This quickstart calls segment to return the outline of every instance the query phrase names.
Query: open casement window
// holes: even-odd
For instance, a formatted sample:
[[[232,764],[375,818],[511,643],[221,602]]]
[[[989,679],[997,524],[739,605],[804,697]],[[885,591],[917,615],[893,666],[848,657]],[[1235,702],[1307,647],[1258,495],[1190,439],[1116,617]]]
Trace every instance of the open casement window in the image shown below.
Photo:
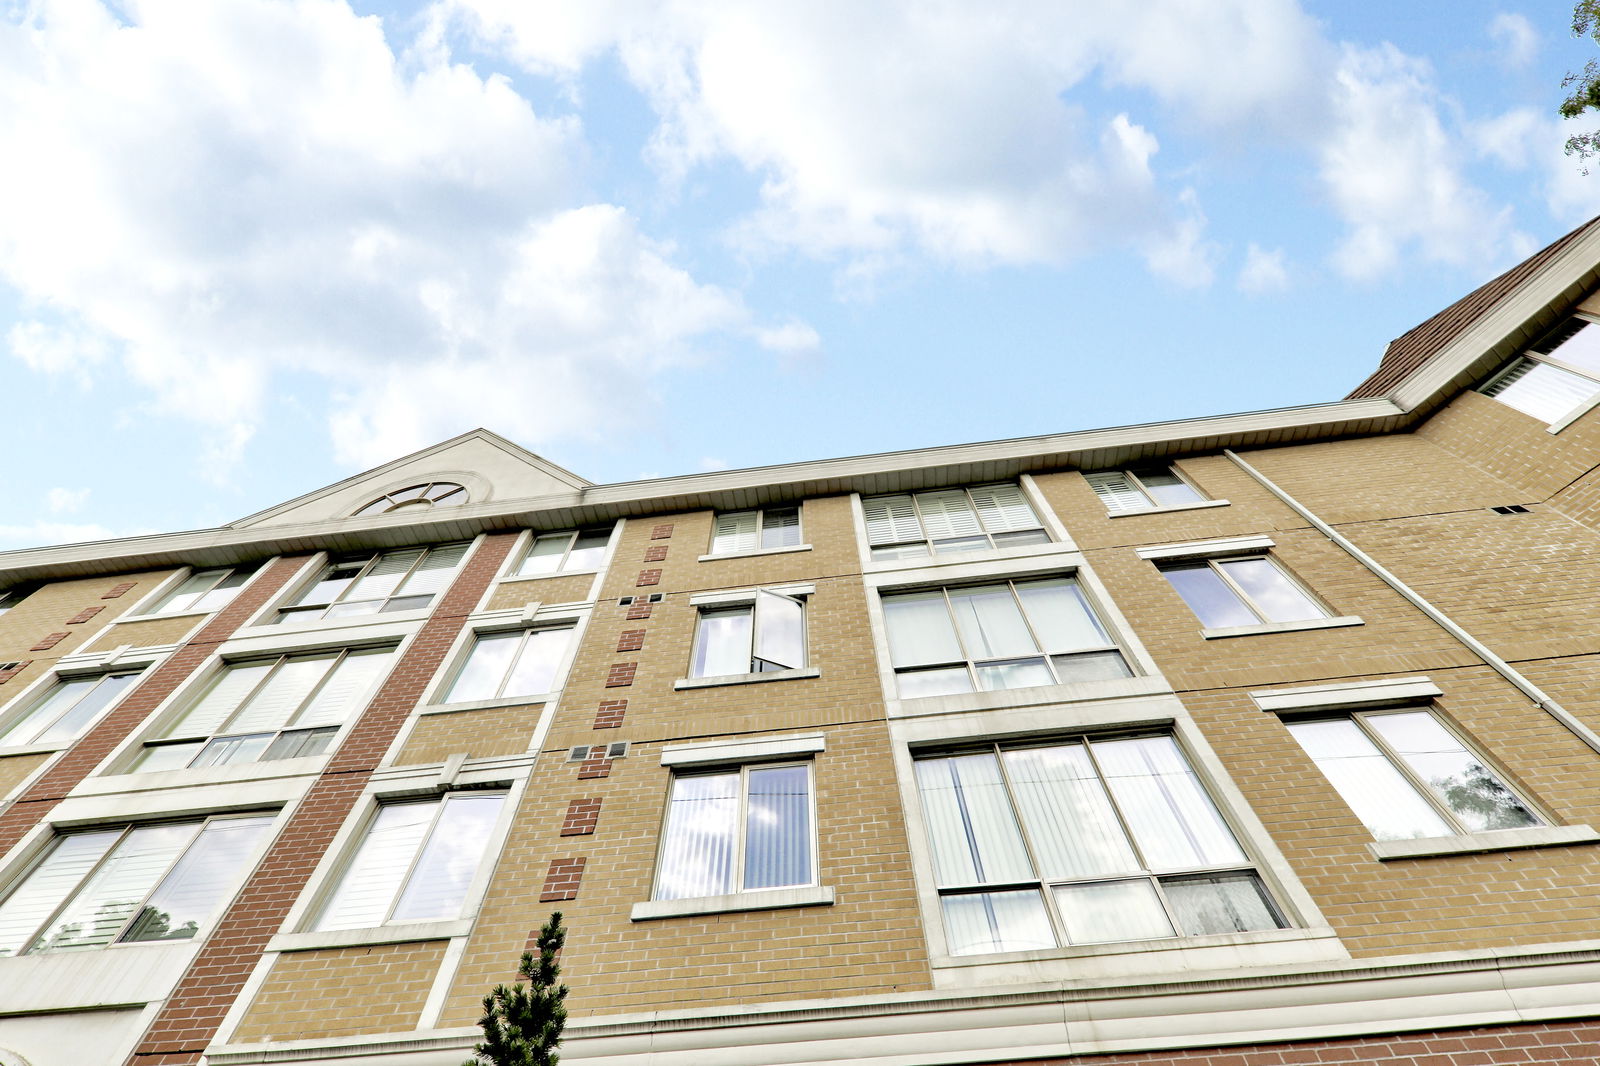
[[[659,858],[653,899],[671,900],[815,885],[816,879],[811,762],[784,764],[765,764],[707,772],[679,773],[673,778]]]
[[[95,720],[131,687],[140,675],[139,669],[87,677],[62,678],[32,700],[26,709],[0,733],[0,747],[31,745],[66,745],[81,736]]]
[[[1018,484],[1008,483],[969,488],[869,497],[862,501],[872,558],[879,560],[904,559],[939,554],[1044,543],[1050,539]]]
[[[300,621],[402,611],[425,608],[447,587],[470,544],[462,542],[423,548],[410,548],[369,555],[343,557],[330,562],[319,579],[281,609],[277,621]]]
[[[1542,825],[1545,821],[1457,736],[1426,709],[1364,711],[1335,717],[1288,721],[1288,729],[1378,841],[1438,837]]]
[[[1124,657],[1093,610],[1075,577],[1060,576],[883,595],[883,605],[892,662],[901,698],[1019,688],[1126,677],[1131,673]]]
[[[255,572],[255,565],[239,567],[195,571],[146,612],[152,615],[169,615],[187,613],[212,612],[226,605]]]
[[[1083,475],[1110,512],[1137,511],[1202,502],[1206,498],[1170,468],[1091,473]]]
[[[1163,574],[1204,625],[1209,628],[1246,627],[1270,623],[1304,621],[1330,617],[1330,612],[1264,554],[1189,561],[1160,566]]]
[[[485,857],[486,846],[507,794],[502,791],[464,791],[426,800],[382,804],[372,819],[359,846],[312,925],[313,930],[368,928],[387,924],[453,920],[460,917],[470,885]]]
[[[1600,325],[1581,317],[1573,317],[1502,369],[1482,390],[1484,394],[1547,423],[1559,422],[1600,393]]]
[[[533,576],[565,572],[592,572],[599,569],[611,534],[609,529],[568,531],[541,534],[535,537],[514,576]]]
[[[448,703],[532,696],[552,691],[558,671],[570,646],[574,626],[484,634],[479,636],[444,700]]]
[[[0,956],[98,947],[113,943],[184,940],[192,938],[215,917],[245,873],[245,864],[272,821],[271,815],[228,815],[199,820],[78,831],[57,837],[44,856],[0,903]]]
[[[915,766],[950,955],[962,955],[1277,929],[1286,924],[1249,859],[1173,737],[1160,735],[1105,739],[1082,737],[1045,744],[1000,746],[918,759]]]
[[[800,513],[798,506],[722,513],[716,516],[710,553],[716,555],[752,552],[760,550],[799,546],[801,542]]]
[[[759,589],[751,603],[701,608],[690,674],[691,678],[711,677],[796,669],[805,665],[806,640],[803,601],[795,597]]]
[[[187,767],[205,767],[262,762],[319,755],[327,750],[342,726],[360,709],[361,701],[389,667],[394,650],[386,648],[298,655],[232,664],[221,672],[191,707],[156,737],[147,741],[136,761],[125,772],[146,772]]]

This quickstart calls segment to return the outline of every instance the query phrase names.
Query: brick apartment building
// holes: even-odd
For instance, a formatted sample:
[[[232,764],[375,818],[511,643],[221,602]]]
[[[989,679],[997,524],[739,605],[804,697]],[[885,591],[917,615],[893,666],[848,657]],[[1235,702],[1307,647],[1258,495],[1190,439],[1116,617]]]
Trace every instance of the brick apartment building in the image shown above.
[[[1600,1051],[1600,222],[1588,224],[1399,338],[1350,397],[1323,405],[608,485],[593,484],[478,430],[217,529],[0,553],[0,1064],[456,1066],[474,1043],[479,1006],[553,908],[566,913],[571,1016],[564,1058],[603,1066],[742,1066],[984,1064],[1594,1063]]]

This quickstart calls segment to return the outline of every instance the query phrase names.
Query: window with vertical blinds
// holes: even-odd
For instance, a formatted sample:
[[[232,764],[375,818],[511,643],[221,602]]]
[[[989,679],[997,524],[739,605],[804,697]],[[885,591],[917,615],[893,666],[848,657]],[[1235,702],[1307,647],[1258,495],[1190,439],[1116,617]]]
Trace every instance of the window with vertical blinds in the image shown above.
[[[1583,317],[1574,316],[1507,365],[1480,390],[1486,395],[1547,423],[1559,422],[1600,394],[1600,325]]]
[[[1044,543],[1050,539],[1019,484],[1007,483],[967,488],[867,497],[862,502],[871,558],[889,560]]]
[[[1084,474],[1085,479],[1110,512],[1129,512],[1203,502],[1205,497],[1171,468],[1159,469],[1108,471]]]
[[[215,611],[226,605],[255,572],[256,566],[249,566],[195,571],[146,612],[153,615],[166,615]]]
[[[816,883],[811,762],[787,764],[767,764],[709,772],[674,775],[660,851],[653,899],[671,900],[812,885]]]
[[[376,927],[387,924],[453,920],[460,917],[471,883],[486,858],[486,846],[507,794],[502,791],[466,791],[421,801],[388,803],[379,807],[360,843],[313,922],[313,931]]]
[[[117,700],[131,687],[140,675],[139,670],[108,673],[96,676],[61,678],[40,695],[31,699],[25,709],[0,732],[0,747],[43,745],[65,745],[77,739]]]
[[[919,758],[915,766],[949,951],[953,956],[1277,929],[1286,924],[1249,858],[1172,735],[1160,735],[1124,737],[1073,737],[1042,744],[998,745]]]
[[[710,555],[737,554],[799,546],[801,542],[800,510],[797,506],[721,513],[715,517]]]
[[[338,557],[329,563],[317,580],[279,610],[277,622],[334,618],[426,608],[449,584],[471,544],[462,542],[428,547],[411,548],[366,555]]]

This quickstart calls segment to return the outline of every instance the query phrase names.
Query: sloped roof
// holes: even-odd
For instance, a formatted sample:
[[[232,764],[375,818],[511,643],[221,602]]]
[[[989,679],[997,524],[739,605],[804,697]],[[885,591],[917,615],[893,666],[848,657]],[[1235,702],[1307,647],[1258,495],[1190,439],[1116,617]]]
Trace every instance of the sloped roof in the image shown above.
[[[1553,259],[1600,224],[1597,216],[1478,288],[1394,340],[1388,346],[1377,370],[1347,395],[1347,400],[1385,396],[1411,373],[1419,368],[1503,299],[1512,294],[1526,281]]]

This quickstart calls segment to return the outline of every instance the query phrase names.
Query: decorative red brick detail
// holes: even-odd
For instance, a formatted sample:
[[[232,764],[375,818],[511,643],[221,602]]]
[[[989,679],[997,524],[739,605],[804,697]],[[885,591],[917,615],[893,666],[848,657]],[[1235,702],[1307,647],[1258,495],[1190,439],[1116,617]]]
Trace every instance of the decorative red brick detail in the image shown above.
[[[654,540],[667,539],[672,536],[674,528],[674,524],[669,523],[656,525],[652,528],[650,539]]]
[[[612,764],[612,760],[601,755],[592,757],[584,761],[580,766],[578,775],[579,780],[599,779],[608,777]]]
[[[14,665],[4,669],[0,669],[0,683],[4,683],[17,674],[31,665],[32,660],[25,660],[21,661],[16,661]],[[617,723],[620,725],[620,715]],[[622,701],[625,705],[626,701]]]
[[[633,682],[638,662],[615,663],[611,666],[605,682],[605,687],[621,687],[630,686]]]
[[[41,651],[50,650],[62,640],[69,636],[71,632],[63,631],[52,633],[43,638],[29,649],[31,651]]]
[[[422,695],[515,541],[517,533],[489,535],[462,567],[434,611],[351,728],[348,736],[204,945],[129,1059],[128,1065],[196,1064],[227,1012],[319,860],[358,801],[372,773]],[[173,684],[193,669],[217,643],[272,596],[305,557],[278,562],[217,615],[200,636],[226,623],[204,652],[179,673]],[[189,649],[187,644],[112,713],[117,716]],[[153,710],[154,702],[138,712],[129,728],[136,726]],[[15,804],[0,821],[2,830],[19,804]],[[89,761],[85,773],[105,757],[103,752]]]
[[[600,700],[593,727],[597,729],[610,728],[617,728],[622,725],[628,704],[628,699]]]
[[[646,569],[639,572],[635,587],[651,586],[659,584],[662,573],[662,569]]]
[[[101,599],[114,599],[118,598],[137,586],[137,582],[124,582],[113,586],[106,592],[102,595]]]
[[[561,836],[589,835],[595,831],[602,803],[602,798],[586,798],[570,800],[560,832]]]
[[[616,652],[627,652],[638,651],[643,648],[646,630],[638,629],[623,631],[620,635],[616,648]]]
[[[649,602],[636,602],[628,608],[626,615],[626,620],[638,620],[647,619],[651,616],[652,606]]]
[[[541,902],[569,900],[577,898],[578,890],[586,863],[586,857],[556,859],[551,861],[540,897]]]
[[[653,545],[646,548],[643,562],[660,562],[665,560],[668,556],[669,547],[666,545]]]
[[[104,606],[93,606],[95,607],[86,608],[67,620],[66,624],[70,625],[81,624],[89,621],[105,609]]]

